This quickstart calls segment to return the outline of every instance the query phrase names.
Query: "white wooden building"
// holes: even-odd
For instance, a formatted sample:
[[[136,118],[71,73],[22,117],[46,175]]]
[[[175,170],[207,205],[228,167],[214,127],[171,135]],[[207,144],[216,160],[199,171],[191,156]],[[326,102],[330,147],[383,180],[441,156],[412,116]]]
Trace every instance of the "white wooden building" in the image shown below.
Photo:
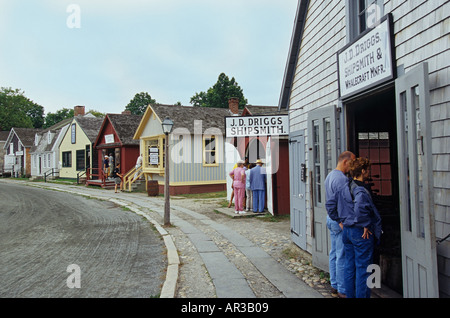
[[[375,201],[382,215],[384,234],[377,258],[383,273],[382,282],[406,297],[450,297],[450,186],[450,0],[419,0],[403,1],[397,0],[333,1],[299,0],[298,7],[280,100],[279,109],[288,109],[290,115],[291,211],[292,239],[299,246],[312,254],[314,265],[328,271],[329,235],[326,225],[325,194],[323,181],[328,173],[336,167],[337,157],[344,150],[351,150],[358,156],[368,157],[372,161],[371,175]]]
[[[59,177],[60,162],[59,145],[68,128],[70,120],[65,120],[60,123],[48,129],[36,133],[33,145],[30,150],[31,158],[31,177],[35,178],[38,177]]]

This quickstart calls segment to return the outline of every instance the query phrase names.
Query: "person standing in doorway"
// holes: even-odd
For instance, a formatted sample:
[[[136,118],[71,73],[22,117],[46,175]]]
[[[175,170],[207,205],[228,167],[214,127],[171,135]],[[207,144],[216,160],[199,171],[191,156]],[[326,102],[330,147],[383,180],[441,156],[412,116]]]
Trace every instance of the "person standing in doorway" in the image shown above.
[[[141,153],[137,159],[135,167],[136,171],[136,172],[133,178],[133,181],[137,178],[139,173],[138,172],[137,170],[142,166],[143,158],[142,154]]]
[[[108,164],[109,164],[110,169],[108,177],[111,176],[112,176],[114,165],[114,158],[112,153],[110,153],[108,158],[109,162]]]
[[[103,165],[104,179],[106,180],[109,176],[109,157],[106,155],[104,156]]]
[[[355,159],[355,155],[349,151],[344,151],[339,157],[337,167],[329,173],[325,180],[326,205],[327,215],[327,224],[330,234],[331,247],[329,255],[329,260],[330,282],[333,289],[333,293],[338,295],[341,298],[346,298],[346,293],[344,279],[345,256],[344,249],[344,245],[342,239],[342,234],[343,226],[339,218],[338,201],[339,197],[338,193],[341,188],[347,184],[349,178],[347,175],[349,171],[349,166],[353,159]]]
[[[353,179],[346,182],[347,183],[339,193],[339,204],[341,207],[340,218],[343,225],[343,232],[342,237],[344,245],[345,255],[345,273],[344,277],[346,293],[348,298],[370,298],[371,291],[367,284],[367,280],[370,274],[367,270],[369,265],[373,264],[373,255],[375,243],[375,239],[380,240],[382,229],[380,215],[372,200],[371,194],[365,185],[364,181],[368,178],[370,163],[367,158],[359,158],[352,161],[350,165],[350,173]]]
[[[263,163],[261,159],[256,160],[256,166],[250,170],[250,186],[252,191],[253,201],[253,213],[263,213],[265,206],[265,200],[266,178],[266,172],[262,167]]]
[[[117,193],[119,192],[117,188],[118,188],[119,185],[119,190],[122,190],[122,177],[123,177],[120,173],[120,163],[117,163],[116,167],[115,168],[112,173],[115,183],[115,193]]]
[[[233,180],[234,195],[235,205],[235,214],[245,214],[243,204],[245,193],[245,177],[246,179],[245,171],[243,167],[244,161],[240,160],[237,164],[237,167],[231,171],[229,175]]]
[[[252,202],[253,200],[251,187],[250,182],[250,174],[251,170],[254,166],[253,162],[252,164],[248,164],[247,169],[245,172],[246,176],[246,211],[250,212],[252,209]]]

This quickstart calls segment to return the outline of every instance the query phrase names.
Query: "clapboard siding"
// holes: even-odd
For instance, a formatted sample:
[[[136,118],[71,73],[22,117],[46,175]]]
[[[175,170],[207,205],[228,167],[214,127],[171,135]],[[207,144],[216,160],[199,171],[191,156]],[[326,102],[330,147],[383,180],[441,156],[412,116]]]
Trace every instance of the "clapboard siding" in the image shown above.
[[[385,0],[384,5],[384,14],[392,13],[394,22],[394,31],[396,64],[400,72],[407,72],[423,62],[427,62],[429,66],[430,98],[435,208],[435,221],[437,238],[442,238],[450,233],[450,73],[449,65],[450,57],[450,0]],[[317,1],[311,0],[308,9],[290,97],[289,107],[291,131],[306,130],[305,151],[309,149],[308,143],[307,118],[309,112],[321,107],[339,104],[337,52],[348,43],[346,24],[346,1]],[[439,279],[441,294],[450,295],[450,243],[446,241],[438,246]],[[311,237],[307,241],[307,250],[311,252]],[[309,218],[307,234],[311,233]],[[306,196],[308,202],[310,197],[308,192]],[[311,211],[307,211],[308,219]],[[307,202],[308,210],[311,203]]]
[[[450,18],[448,14],[450,10],[450,1],[439,0],[435,1],[422,1],[417,0],[394,7],[395,0],[387,3],[386,8],[393,7],[392,11],[395,23],[394,28],[396,45],[397,65],[403,65],[406,72],[422,62],[428,62],[429,66],[432,142],[435,214],[435,227],[437,239],[442,238],[450,233],[450,125],[450,79],[449,74],[450,48]],[[448,268],[450,264],[450,244],[446,242],[438,246],[438,257],[441,292],[449,293],[448,289],[443,288],[450,280],[450,274]]]
[[[336,54],[339,49],[345,45],[345,5],[344,1],[311,1],[305,24],[305,29],[296,70],[290,103],[291,121],[291,130],[306,129],[306,114],[313,109],[333,103],[338,97],[337,69],[336,65],[337,61]]]

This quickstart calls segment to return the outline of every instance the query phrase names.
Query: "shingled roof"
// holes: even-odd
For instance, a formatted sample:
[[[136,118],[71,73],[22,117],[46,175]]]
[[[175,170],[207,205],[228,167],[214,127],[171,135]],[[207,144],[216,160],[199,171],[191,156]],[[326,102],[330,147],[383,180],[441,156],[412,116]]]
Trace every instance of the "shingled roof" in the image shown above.
[[[95,142],[103,121],[104,117],[99,118],[91,117],[76,116],[75,119],[78,124],[82,129],[90,141],[93,143]]]
[[[288,114],[288,110],[281,109],[283,110],[279,111],[277,106],[258,106],[248,105],[245,107],[247,110],[248,114],[255,116],[260,115],[281,115]],[[244,114],[246,113],[244,108]]]
[[[133,137],[139,125],[143,115],[123,114],[107,114],[105,119],[105,123],[108,119],[109,120],[115,131],[122,145],[139,145],[139,140],[134,140]],[[97,139],[96,143],[100,142]]]
[[[209,128],[218,128],[225,134],[225,119],[224,117],[232,115],[228,108],[220,108],[198,107],[187,106],[167,105],[151,105],[152,108],[162,122],[168,116],[174,123],[173,129],[180,128],[187,128],[192,134],[194,131],[194,120],[202,120],[202,127],[203,131]]]
[[[28,148],[32,146],[34,142],[36,133],[42,131],[42,129],[28,128],[11,128],[10,135],[9,133],[7,144],[12,137],[12,131],[16,134],[23,145],[23,146]]]

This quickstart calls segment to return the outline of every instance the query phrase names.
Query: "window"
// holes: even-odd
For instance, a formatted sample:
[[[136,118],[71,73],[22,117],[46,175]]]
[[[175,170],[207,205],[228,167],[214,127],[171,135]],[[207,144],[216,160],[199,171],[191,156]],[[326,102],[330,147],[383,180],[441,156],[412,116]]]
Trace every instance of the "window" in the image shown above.
[[[82,150],[77,150],[76,153],[76,169],[77,171],[81,171],[85,169],[85,151],[84,149]]]
[[[165,136],[161,135],[161,136],[150,138],[144,141],[145,145],[146,152],[144,154],[144,158],[143,167],[151,172],[158,173],[164,173],[165,164],[164,160],[165,150]]]
[[[320,150],[321,146],[320,139],[320,130],[319,121],[315,120],[313,123],[313,147],[314,169],[314,174],[315,204],[322,203],[322,197],[321,188],[322,190],[321,181],[321,162],[320,158],[321,158]]]
[[[14,143],[10,143],[10,155],[14,155]]]
[[[62,155],[62,167],[72,167],[72,152],[70,151],[66,152],[63,152]]]
[[[204,136],[203,141],[203,165],[206,166],[217,166],[218,164],[217,157],[217,140],[216,136]]]
[[[71,143],[74,144],[76,143],[76,125],[74,122],[71,126]]]
[[[358,134],[359,154],[360,157],[364,157],[369,159],[371,163],[370,172],[370,177],[372,180],[372,191],[378,195],[383,196],[392,196],[392,181],[391,166],[390,143],[390,139],[389,132],[362,132]]]
[[[349,39],[348,42],[352,41],[358,36],[366,30],[375,26],[376,23],[381,19],[384,14],[384,0],[347,0],[347,24],[349,27],[347,34]]]

